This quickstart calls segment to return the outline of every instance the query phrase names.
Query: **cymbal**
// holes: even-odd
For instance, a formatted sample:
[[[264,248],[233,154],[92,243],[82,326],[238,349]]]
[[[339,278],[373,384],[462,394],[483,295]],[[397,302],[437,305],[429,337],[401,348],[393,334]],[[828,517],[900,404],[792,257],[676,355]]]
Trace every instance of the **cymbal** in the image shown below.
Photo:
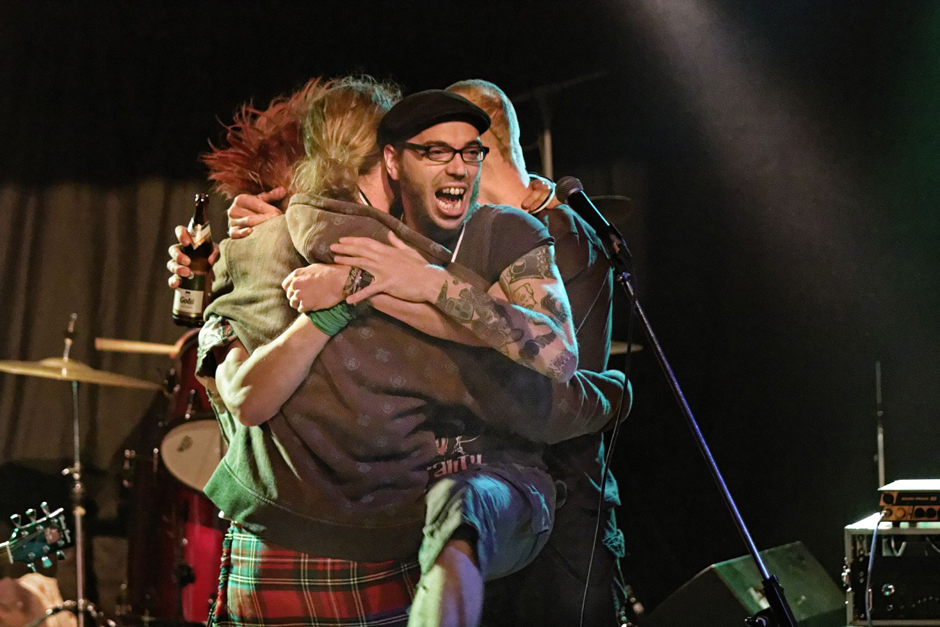
[[[161,390],[161,385],[152,382],[114,373],[94,369],[79,361],[70,359],[66,361],[62,357],[45,359],[37,362],[19,361],[0,361],[0,372],[67,381],[73,381],[112,386],[148,390]]]
[[[627,353],[627,342],[615,340],[611,342],[610,355],[621,355]],[[641,351],[645,348],[643,346],[634,342],[630,346],[630,353],[636,353]]]

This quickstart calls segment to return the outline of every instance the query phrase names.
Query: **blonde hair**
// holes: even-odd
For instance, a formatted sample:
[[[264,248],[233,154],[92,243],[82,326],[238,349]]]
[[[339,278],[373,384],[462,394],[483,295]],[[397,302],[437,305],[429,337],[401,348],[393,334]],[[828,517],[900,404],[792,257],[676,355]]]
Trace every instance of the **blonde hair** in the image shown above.
[[[526,173],[524,157],[520,141],[520,129],[515,109],[505,92],[491,82],[480,79],[469,79],[452,84],[447,90],[463,96],[487,112],[491,119],[490,131],[496,139],[498,149],[506,161],[511,164],[522,173]]]
[[[294,191],[353,201],[358,200],[357,187],[359,176],[372,170],[381,160],[381,151],[376,142],[376,129],[381,118],[400,98],[400,90],[392,84],[377,81],[369,76],[346,78],[330,82],[309,107],[303,125],[303,139],[306,156],[296,165],[292,187]]]

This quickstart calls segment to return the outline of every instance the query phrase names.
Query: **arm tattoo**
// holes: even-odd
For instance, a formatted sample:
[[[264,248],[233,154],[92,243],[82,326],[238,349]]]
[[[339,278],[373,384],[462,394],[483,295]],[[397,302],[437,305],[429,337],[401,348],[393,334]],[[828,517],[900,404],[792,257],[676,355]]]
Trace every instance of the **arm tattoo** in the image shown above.
[[[550,367],[552,371],[558,375],[566,372],[570,372],[577,365],[577,358],[569,351],[565,350],[560,353],[553,361]]]
[[[471,304],[463,300],[451,298],[447,297],[448,289],[446,281],[442,287],[437,300],[437,305],[447,314],[453,317],[463,323],[470,323],[473,317],[473,309]]]
[[[569,312],[558,299],[547,293],[541,300],[541,305],[553,318],[562,323],[568,322],[569,317]]]
[[[520,306],[530,310],[535,310],[536,302],[534,292],[530,284],[528,283],[524,283],[512,291],[513,302]]]
[[[554,332],[549,331],[548,333],[526,341],[520,351],[520,358],[530,363],[539,353],[541,349],[550,344],[555,340],[557,336]]]
[[[508,272],[508,283],[513,283],[519,280],[530,278],[540,279],[550,277],[551,260],[551,249],[547,246],[541,246],[526,254],[511,265]]]
[[[513,328],[505,309],[502,305],[493,301],[486,294],[478,295],[468,288],[461,289],[457,298],[447,297],[447,285],[445,281],[437,300],[437,305],[446,313],[463,323],[469,323],[475,334],[491,345],[500,347],[520,341],[524,335],[523,329]]]

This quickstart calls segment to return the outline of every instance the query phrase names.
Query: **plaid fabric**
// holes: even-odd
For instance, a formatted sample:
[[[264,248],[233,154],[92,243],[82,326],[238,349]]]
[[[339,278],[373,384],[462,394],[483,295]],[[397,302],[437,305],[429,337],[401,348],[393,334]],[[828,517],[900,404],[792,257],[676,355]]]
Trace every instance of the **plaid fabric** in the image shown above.
[[[291,626],[338,627],[405,626],[420,572],[417,561],[402,562],[392,561],[369,563],[315,557],[270,543],[233,523],[224,538],[219,593],[210,617],[209,625],[247,627]]]

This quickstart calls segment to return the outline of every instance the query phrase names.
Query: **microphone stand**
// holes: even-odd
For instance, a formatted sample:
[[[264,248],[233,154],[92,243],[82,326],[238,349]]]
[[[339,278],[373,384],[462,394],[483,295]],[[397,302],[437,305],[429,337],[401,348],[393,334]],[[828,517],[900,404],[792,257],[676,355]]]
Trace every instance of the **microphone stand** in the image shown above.
[[[632,257],[622,235],[597,211],[598,224],[592,224],[604,243],[613,270],[616,283],[622,287],[633,305],[637,316],[644,330],[700,450],[723,497],[736,526],[760,574],[765,598],[770,607],[746,619],[745,623],[750,627],[798,627],[777,576],[770,574],[756,546],[716,463],[670,365],[635,293],[632,272]]]

